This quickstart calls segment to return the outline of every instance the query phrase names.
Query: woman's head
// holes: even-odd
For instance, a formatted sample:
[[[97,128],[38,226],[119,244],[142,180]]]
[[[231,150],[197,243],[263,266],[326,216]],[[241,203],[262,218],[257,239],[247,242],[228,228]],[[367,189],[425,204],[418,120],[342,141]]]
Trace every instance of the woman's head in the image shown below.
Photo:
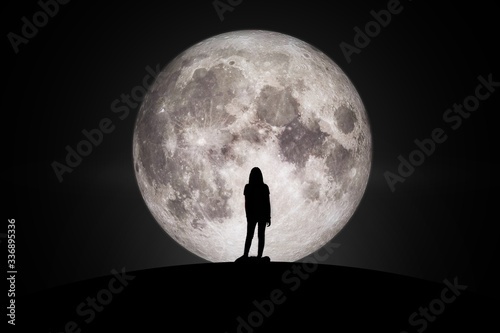
[[[255,167],[251,170],[249,178],[249,184],[262,184],[263,182],[263,178],[261,170],[257,167]]]

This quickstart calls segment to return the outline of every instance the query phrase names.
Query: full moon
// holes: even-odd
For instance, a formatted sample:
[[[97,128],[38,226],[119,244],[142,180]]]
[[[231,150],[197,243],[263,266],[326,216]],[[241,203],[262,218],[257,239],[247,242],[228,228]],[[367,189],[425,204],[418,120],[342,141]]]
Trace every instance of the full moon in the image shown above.
[[[247,226],[243,191],[252,167],[259,167],[270,192],[272,224],[267,228],[264,255],[275,261],[296,261],[316,251],[328,242],[346,225],[362,198],[369,177],[372,155],[370,126],[362,100],[346,74],[325,54],[310,44],[291,36],[271,31],[244,30],[220,34],[202,41],[182,52],[163,69],[145,96],[136,120],[133,139],[133,159],[137,182],[145,203],[158,223],[172,238],[194,254],[212,262],[233,261],[243,254]],[[249,254],[257,254],[257,231]]]

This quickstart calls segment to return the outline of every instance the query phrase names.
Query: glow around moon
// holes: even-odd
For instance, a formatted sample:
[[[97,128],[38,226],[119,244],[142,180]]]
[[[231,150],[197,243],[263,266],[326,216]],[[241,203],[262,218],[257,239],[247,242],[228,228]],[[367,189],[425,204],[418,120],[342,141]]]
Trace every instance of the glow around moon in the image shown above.
[[[329,57],[309,44],[290,36],[274,32],[246,30],[221,34],[198,43],[181,53],[164,68],[144,99],[136,121],[133,142],[133,157],[137,181],[144,200],[155,219],[170,236],[191,252],[210,261],[233,261],[243,254],[246,226],[243,190],[252,167],[259,166],[270,189],[272,224],[266,231],[264,254],[274,261],[293,261],[303,258],[326,244],[345,226],[361,200],[368,180],[371,163],[371,135],[367,115],[358,93],[346,75]],[[256,235],[249,255],[256,255],[257,246]]]

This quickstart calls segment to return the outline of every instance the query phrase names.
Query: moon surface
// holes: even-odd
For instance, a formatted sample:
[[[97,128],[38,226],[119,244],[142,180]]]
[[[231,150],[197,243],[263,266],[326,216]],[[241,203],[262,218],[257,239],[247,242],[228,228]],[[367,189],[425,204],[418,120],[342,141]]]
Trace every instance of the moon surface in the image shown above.
[[[264,255],[275,261],[296,261],[314,252],[328,242],[345,226],[357,207],[365,190],[371,166],[371,133],[365,108],[354,86],[340,68],[326,55],[311,45],[292,36],[270,31],[244,30],[221,34],[199,42],[181,53],[163,69],[145,96],[136,120],[133,141],[133,157],[137,183],[147,206],[158,223],[171,237],[191,252],[209,261],[233,261],[243,254],[246,231],[246,222],[243,190],[252,167],[259,167],[270,190],[272,225],[267,228]],[[258,241],[256,232],[249,255],[256,255]]]

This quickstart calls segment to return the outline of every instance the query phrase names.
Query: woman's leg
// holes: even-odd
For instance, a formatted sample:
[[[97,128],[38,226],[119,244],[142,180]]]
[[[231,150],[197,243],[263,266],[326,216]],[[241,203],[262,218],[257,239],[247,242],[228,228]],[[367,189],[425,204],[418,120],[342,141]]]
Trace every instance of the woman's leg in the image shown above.
[[[262,256],[265,243],[265,234],[266,222],[259,222],[258,225],[258,240],[259,238],[258,247],[258,258],[261,258]]]
[[[244,255],[245,257],[248,256],[251,245],[251,244],[253,237],[256,224],[256,222],[254,221],[247,221],[247,233],[245,242]]]

